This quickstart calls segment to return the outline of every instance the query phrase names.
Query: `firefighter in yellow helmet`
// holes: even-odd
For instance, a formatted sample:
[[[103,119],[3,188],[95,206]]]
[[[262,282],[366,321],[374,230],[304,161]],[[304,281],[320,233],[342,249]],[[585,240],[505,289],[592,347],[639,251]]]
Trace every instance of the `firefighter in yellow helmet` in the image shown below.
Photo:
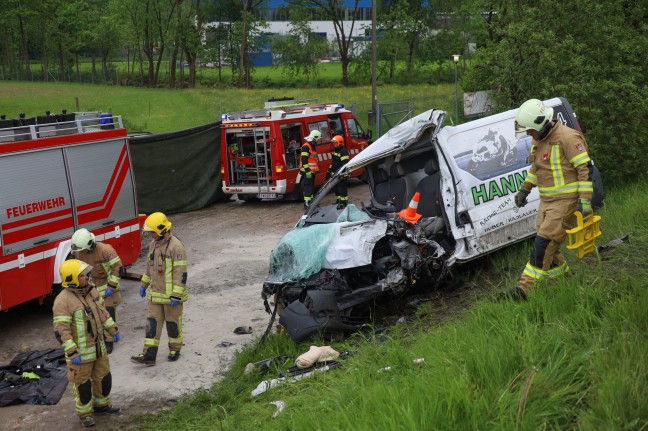
[[[109,313],[115,323],[117,323],[117,307],[121,302],[120,281],[120,271],[122,267],[121,259],[113,247],[109,244],[96,241],[94,234],[83,227],[74,233],[71,239],[71,248],[76,258],[89,264],[92,268],[92,281],[103,300],[103,304]],[[105,340],[108,353],[112,353],[113,347],[113,339],[107,331],[105,334]]]
[[[503,293],[517,300],[526,299],[531,287],[537,280],[561,275],[570,270],[559,248],[566,237],[565,230],[573,227],[575,221],[574,212],[579,210],[584,216],[592,212],[591,202],[593,191],[591,172],[593,166],[591,161],[587,144],[581,133],[553,120],[553,109],[537,99],[531,99],[522,104],[515,116],[515,128],[517,133],[524,132],[533,138],[529,159],[531,165],[526,179],[515,197],[515,203],[518,208],[526,205],[528,195],[535,186],[539,190],[540,204],[536,221],[537,233],[530,259],[525,268],[516,287]]]
[[[315,179],[316,174],[319,170],[317,155],[314,147],[321,143],[322,135],[319,130],[314,130],[303,140],[305,141],[301,148],[301,167],[300,167],[302,191],[305,210],[309,207],[314,195]]]
[[[335,174],[339,169],[349,161],[349,157],[348,152],[344,144],[344,138],[340,135],[333,136],[334,149],[332,153],[332,159],[327,174],[327,178],[329,178]],[[344,209],[348,204],[348,174],[345,174],[344,178],[340,178],[335,187],[337,209]]]
[[[155,364],[162,331],[162,326],[166,323],[169,350],[168,361],[174,361],[178,360],[183,343],[183,331],[182,324],[183,304],[188,298],[188,293],[186,288],[187,274],[186,252],[183,243],[170,232],[172,224],[162,212],[156,212],[146,218],[143,230],[152,237],[147,256],[146,269],[141,279],[140,296],[148,299],[148,309],[143,353],[130,358],[132,362],[151,366]]]
[[[100,301],[100,296],[88,278],[93,267],[75,258],[62,263],[59,270],[63,288],[54,301],[53,310],[53,320],[55,335],[64,349],[68,370],[68,379],[73,385],[76,412],[85,428],[95,424],[93,413],[102,414],[118,414],[120,409],[112,406],[110,398],[112,379],[109,360],[103,334],[108,331],[115,343],[119,341],[119,333],[115,323]]]

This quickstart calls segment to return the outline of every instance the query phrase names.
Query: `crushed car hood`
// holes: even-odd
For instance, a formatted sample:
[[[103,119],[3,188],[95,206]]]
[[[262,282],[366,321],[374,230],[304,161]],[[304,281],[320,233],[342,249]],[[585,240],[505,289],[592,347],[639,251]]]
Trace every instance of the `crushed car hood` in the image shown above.
[[[380,239],[384,237],[387,227],[387,222],[382,220],[374,220],[351,204],[341,213],[335,223],[320,224],[296,228],[285,234],[271,254],[270,272],[267,282],[288,282],[306,279],[324,269],[344,269],[370,264],[374,245]]]

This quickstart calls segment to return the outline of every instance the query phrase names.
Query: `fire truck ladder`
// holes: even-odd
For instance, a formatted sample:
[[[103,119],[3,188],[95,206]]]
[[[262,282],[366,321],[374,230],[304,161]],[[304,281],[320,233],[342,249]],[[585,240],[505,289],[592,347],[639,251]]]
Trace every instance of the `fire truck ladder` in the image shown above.
[[[254,133],[255,151],[257,176],[257,185],[259,192],[270,192],[270,186],[271,174],[270,170],[269,149],[266,141],[264,129],[260,128],[261,129],[255,129]]]

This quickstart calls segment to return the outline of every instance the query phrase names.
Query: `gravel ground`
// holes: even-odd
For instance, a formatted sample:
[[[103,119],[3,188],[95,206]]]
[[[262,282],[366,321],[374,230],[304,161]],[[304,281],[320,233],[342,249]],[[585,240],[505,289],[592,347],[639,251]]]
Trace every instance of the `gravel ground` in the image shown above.
[[[182,240],[187,250],[189,299],[184,308],[184,333],[185,343],[180,361],[167,362],[166,331],[163,332],[157,364],[153,367],[143,367],[130,362],[129,357],[142,351],[147,302],[138,296],[138,281],[123,280],[123,302],[118,311],[118,324],[123,337],[110,357],[113,385],[112,397],[114,404],[122,408],[122,413],[115,417],[96,416],[97,429],[133,429],[133,417],[174,405],[181,396],[209,387],[226,372],[237,349],[261,336],[269,321],[260,298],[262,283],[267,274],[270,252],[286,231],[293,227],[303,211],[301,202],[243,202],[238,200],[218,204],[195,212],[170,215],[174,234]],[[60,347],[53,336],[51,310],[30,303],[0,314],[0,365],[8,364],[13,357],[20,352]],[[53,406],[20,405],[0,408],[0,427],[4,430],[73,430],[82,429],[74,412],[71,384],[60,402]],[[369,194],[367,185],[355,182],[348,189],[352,203],[369,202]],[[233,331],[238,326],[252,326],[253,334],[236,336]],[[129,271],[141,274],[144,268],[141,257]],[[144,239],[142,248],[147,249],[148,239]],[[333,201],[334,197],[328,196],[326,201]]]

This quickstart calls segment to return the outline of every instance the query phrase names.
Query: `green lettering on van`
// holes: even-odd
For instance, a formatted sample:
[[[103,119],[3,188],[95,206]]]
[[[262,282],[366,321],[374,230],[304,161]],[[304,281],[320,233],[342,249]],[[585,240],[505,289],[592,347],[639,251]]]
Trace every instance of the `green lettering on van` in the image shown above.
[[[502,177],[497,180],[491,180],[488,184],[488,189],[484,183],[471,188],[474,204],[476,206],[482,203],[488,202],[496,198],[508,195],[512,193],[516,193],[520,188],[521,184],[525,181],[527,174],[527,170],[520,173],[512,174],[506,177]]]

